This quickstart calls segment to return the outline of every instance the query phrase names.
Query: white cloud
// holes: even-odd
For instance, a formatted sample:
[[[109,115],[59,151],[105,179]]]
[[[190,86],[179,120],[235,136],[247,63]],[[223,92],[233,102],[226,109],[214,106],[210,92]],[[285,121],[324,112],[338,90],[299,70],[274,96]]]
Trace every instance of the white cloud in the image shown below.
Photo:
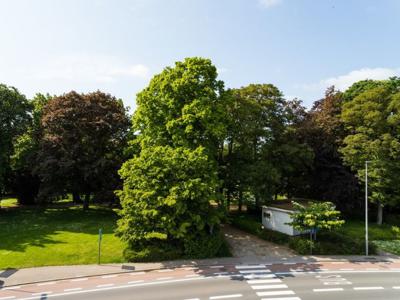
[[[321,80],[317,83],[307,84],[297,86],[308,91],[314,91],[323,90],[330,86],[334,85],[338,90],[344,90],[351,86],[354,83],[358,81],[367,79],[378,80],[388,79],[390,77],[396,76],[400,76],[400,68],[363,68],[358,70],[354,70],[346,74]]]
[[[270,8],[281,4],[283,0],[259,0],[259,3],[266,8]]]
[[[38,79],[47,80],[58,80],[56,79],[66,80],[74,82],[97,82],[101,83],[114,82],[122,78],[137,78],[146,79],[149,75],[149,68],[142,64],[131,64],[112,56],[98,55],[73,55],[69,56],[55,57],[43,63],[40,68],[31,73],[29,69],[20,70],[28,77],[33,76]]]

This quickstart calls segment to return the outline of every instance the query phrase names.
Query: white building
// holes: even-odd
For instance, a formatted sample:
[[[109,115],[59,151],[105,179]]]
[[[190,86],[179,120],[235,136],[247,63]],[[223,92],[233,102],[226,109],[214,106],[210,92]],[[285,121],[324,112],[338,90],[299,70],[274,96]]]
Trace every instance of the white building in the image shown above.
[[[296,230],[290,225],[286,224],[292,222],[291,215],[294,211],[292,210],[281,208],[270,206],[262,206],[262,223],[264,227],[271,230],[278,231],[291,236],[298,235],[301,233]]]

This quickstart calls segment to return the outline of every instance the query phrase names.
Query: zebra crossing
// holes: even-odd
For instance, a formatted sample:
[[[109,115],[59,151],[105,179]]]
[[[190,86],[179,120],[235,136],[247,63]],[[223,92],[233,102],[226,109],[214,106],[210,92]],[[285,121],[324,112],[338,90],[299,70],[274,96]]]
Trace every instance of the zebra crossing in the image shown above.
[[[301,300],[301,298],[297,297],[294,291],[289,289],[287,285],[283,283],[281,279],[271,272],[266,266],[267,265],[240,265],[234,266],[237,270],[243,277],[250,286],[255,292],[257,296],[261,298],[261,300]]]

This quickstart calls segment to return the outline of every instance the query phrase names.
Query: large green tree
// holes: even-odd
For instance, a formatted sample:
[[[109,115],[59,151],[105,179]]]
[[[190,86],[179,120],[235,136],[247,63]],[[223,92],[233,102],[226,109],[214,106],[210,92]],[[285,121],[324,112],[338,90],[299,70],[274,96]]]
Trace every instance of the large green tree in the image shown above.
[[[365,181],[365,162],[370,161],[369,183],[371,194],[370,199],[376,203],[378,207],[378,211],[377,220],[378,224],[382,224],[382,214],[383,206],[388,205],[400,204],[400,178],[398,175],[400,171],[400,78],[391,78],[390,80],[380,81],[373,84],[369,81],[367,87],[353,98],[350,98],[343,104],[342,119],[349,133],[344,140],[344,145],[341,149],[345,162],[355,170],[361,180]],[[350,90],[355,89],[351,86]]]
[[[38,163],[36,171],[41,180],[40,193],[40,199],[47,199],[52,196],[68,192],[85,195],[83,203],[84,209],[88,208],[90,198],[93,192],[104,189],[115,189],[117,185],[117,172],[122,163],[124,148],[126,144],[126,136],[129,123],[126,111],[121,101],[110,95],[98,91],[93,93],[83,94],[72,92],[51,99],[44,108],[41,119],[42,135],[37,159]]]
[[[10,159],[13,152],[13,145],[17,137],[26,129],[30,119],[30,113],[31,107],[28,101],[24,95],[20,94],[16,88],[7,86],[3,84],[0,84],[0,196],[4,191],[9,181],[11,172]]]
[[[12,188],[18,199],[19,203],[24,204],[34,204],[39,190],[40,180],[36,174],[34,174],[34,169],[36,165],[39,146],[42,136],[41,118],[43,109],[51,98],[50,95],[37,94],[30,102],[32,106],[31,116],[32,116],[31,120],[25,131],[20,135],[16,139],[14,143],[14,152],[11,158],[12,178]]]
[[[296,106],[284,99],[282,93],[274,86],[270,84],[251,84],[251,85],[230,91],[231,99],[228,106],[229,118],[229,129],[226,141],[222,172],[225,191],[229,202],[232,197],[238,198],[240,208],[244,191],[254,197],[257,207],[262,203],[269,201],[278,193],[284,193],[289,191],[293,185],[293,177],[301,178],[296,173],[301,171],[309,160],[310,152],[307,147],[294,138],[294,123],[296,123]]]
[[[312,167],[306,175],[307,183],[303,192],[303,196],[313,199],[317,199],[325,201],[332,201],[340,210],[349,214],[354,214],[355,211],[359,211],[362,206],[360,199],[360,189],[357,178],[348,166],[344,165],[339,149],[346,135],[345,127],[341,119],[342,106],[344,101],[343,93],[334,89],[334,87],[330,87],[326,91],[324,98],[315,102],[312,108],[307,114],[303,121],[299,125],[298,133],[301,139],[307,143],[313,151],[314,157]]]
[[[130,247],[137,250],[157,245],[161,248],[171,246],[176,247],[177,251],[182,251],[186,240],[201,239],[204,234],[210,234],[218,230],[219,219],[217,212],[211,208],[211,200],[218,201],[220,196],[217,163],[218,151],[226,131],[226,112],[223,82],[217,79],[217,70],[210,60],[194,57],[176,63],[174,67],[167,67],[159,74],[153,77],[148,87],[137,95],[137,109],[133,118],[133,131],[136,135],[131,144],[136,154],[122,166],[120,173],[124,181],[123,189],[119,193],[122,205],[121,218],[118,224],[118,232],[124,240],[129,242]]]

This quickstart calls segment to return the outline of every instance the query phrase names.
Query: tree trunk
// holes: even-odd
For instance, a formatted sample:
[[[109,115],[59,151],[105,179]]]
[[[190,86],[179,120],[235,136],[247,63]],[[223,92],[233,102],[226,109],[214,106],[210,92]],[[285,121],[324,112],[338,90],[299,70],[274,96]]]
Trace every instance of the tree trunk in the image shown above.
[[[243,200],[242,198],[243,194],[241,190],[239,192],[238,207],[238,211],[241,212],[242,212],[242,208]]]
[[[83,210],[88,210],[89,208],[90,193],[89,193],[85,194],[85,195],[83,203]]]
[[[230,211],[231,199],[231,193],[229,189],[227,192],[227,209],[228,215]]]
[[[377,206],[378,204],[377,219],[377,223],[378,225],[382,225],[383,217],[383,207],[380,201],[379,203],[378,201]]]
[[[73,198],[73,202],[76,203],[82,203],[82,201],[79,193],[75,192],[72,193]]]

